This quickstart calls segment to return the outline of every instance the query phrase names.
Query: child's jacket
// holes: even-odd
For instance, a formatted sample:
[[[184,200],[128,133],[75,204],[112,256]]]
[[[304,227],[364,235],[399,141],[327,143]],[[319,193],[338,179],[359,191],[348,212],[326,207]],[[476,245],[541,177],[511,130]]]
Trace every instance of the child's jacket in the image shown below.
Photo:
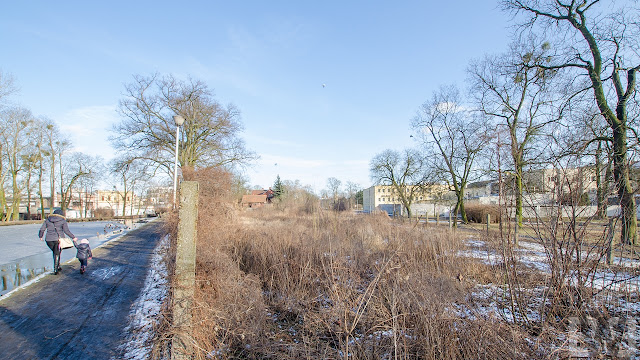
[[[77,253],[76,257],[79,259],[86,259],[93,256],[88,242],[74,240],[74,245],[77,249]]]

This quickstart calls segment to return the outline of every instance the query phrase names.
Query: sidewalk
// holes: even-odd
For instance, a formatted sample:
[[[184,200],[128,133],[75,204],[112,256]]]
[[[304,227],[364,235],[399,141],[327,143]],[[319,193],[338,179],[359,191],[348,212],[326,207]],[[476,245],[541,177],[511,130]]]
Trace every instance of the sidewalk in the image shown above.
[[[124,339],[123,329],[127,326],[130,308],[142,289],[152,252],[162,235],[160,222],[154,222],[133,231],[119,239],[93,251],[94,256],[85,274],[79,274],[79,261],[64,265],[60,276],[48,275],[38,282],[12,294],[7,298],[0,298],[0,359],[105,359],[118,358],[118,347]]]

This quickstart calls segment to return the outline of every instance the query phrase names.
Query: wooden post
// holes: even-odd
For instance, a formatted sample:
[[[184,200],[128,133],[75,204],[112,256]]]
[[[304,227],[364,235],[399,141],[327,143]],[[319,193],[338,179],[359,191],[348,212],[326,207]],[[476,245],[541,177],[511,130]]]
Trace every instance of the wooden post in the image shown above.
[[[614,220],[613,218],[609,218],[608,228],[606,241],[607,247],[606,251],[607,259],[606,258],[607,265],[611,265],[613,261],[612,244],[615,230],[613,224]]]
[[[487,225],[486,226],[487,236],[489,236],[490,223],[491,219],[490,221],[491,218],[489,213],[487,213],[486,216]]]
[[[198,194],[199,190],[198,183],[193,181],[182,181],[180,188],[179,213],[175,270],[175,279],[173,295],[173,325],[175,329],[171,349],[171,360],[186,360],[192,358],[192,342],[190,337],[192,325],[191,311],[195,285],[195,272],[198,204]]]

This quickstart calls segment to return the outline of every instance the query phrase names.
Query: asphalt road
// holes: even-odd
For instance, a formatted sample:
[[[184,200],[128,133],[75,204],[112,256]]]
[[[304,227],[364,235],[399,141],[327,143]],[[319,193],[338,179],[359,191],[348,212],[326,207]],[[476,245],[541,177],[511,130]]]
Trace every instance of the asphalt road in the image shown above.
[[[129,233],[118,240],[113,241],[94,251],[85,274],[79,274],[79,262],[75,261],[64,265],[60,275],[49,275],[37,282],[12,294],[7,298],[0,298],[0,359],[108,359],[120,357],[118,347],[124,340],[124,329],[128,324],[129,310],[142,289],[153,250],[162,236],[160,222],[153,222]]]

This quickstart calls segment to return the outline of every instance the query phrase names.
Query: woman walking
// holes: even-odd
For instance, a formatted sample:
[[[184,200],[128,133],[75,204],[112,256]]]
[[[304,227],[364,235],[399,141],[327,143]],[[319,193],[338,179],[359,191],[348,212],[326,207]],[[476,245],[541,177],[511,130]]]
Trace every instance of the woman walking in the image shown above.
[[[60,237],[64,237],[65,234],[75,240],[77,240],[74,234],[70,232],[66,219],[62,214],[62,209],[56,209],[53,214],[46,219],[40,228],[39,235],[40,240],[46,240],[47,246],[52,250],[54,265],[53,263],[54,274],[57,275],[61,269],[60,264],[60,253],[61,251],[59,243]]]

